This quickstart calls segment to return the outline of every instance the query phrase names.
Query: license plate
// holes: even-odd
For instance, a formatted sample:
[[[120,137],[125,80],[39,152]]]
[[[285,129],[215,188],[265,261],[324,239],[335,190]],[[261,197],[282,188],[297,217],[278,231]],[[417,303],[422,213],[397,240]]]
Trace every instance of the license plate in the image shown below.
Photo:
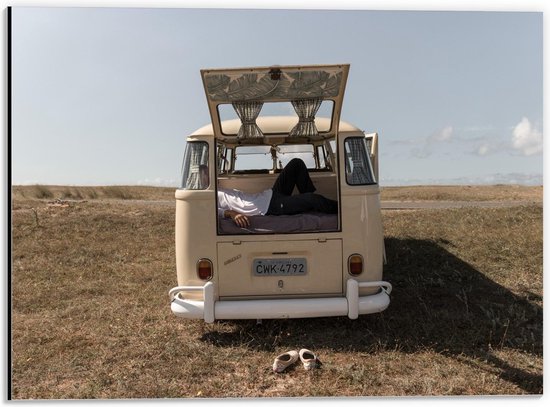
[[[307,274],[307,262],[305,258],[288,258],[284,259],[254,259],[253,264],[253,274],[257,276],[278,276],[301,275]]]

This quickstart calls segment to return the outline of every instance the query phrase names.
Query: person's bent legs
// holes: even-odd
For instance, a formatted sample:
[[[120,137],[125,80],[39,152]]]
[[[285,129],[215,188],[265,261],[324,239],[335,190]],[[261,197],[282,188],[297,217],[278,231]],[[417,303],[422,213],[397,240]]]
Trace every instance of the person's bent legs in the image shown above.
[[[274,192],[289,196],[291,195],[295,185],[300,193],[301,194],[315,192],[316,189],[312,182],[307,168],[302,159],[294,158],[286,165],[277,178],[272,188]]]

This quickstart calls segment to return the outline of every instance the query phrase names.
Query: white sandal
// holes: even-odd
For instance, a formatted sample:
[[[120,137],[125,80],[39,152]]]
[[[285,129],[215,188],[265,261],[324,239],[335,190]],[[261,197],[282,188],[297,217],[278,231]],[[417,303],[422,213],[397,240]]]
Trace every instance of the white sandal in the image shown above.
[[[297,361],[299,357],[299,353],[295,350],[291,350],[280,355],[275,358],[273,365],[273,371],[277,373],[283,372],[287,367],[291,365]]]
[[[307,349],[301,349],[299,352],[299,356],[303,364],[303,365],[306,370],[310,370],[316,368],[318,364],[318,359],[316,355],[311,351]]]

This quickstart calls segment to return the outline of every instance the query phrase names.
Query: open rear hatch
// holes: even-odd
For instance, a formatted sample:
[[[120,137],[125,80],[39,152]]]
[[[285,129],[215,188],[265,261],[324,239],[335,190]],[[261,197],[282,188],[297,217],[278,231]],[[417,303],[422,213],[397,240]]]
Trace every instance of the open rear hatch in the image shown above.
[[[294,109],[296,116],[296,124],[286,136],[295,138],[320,139],[333,138],[337,133],[343,98],[349,70],[349,64],[335,65],[283,66],[200,70],[210,112],[215,137],[219,139],[236,138],[245,143],[251,139],[257,144],[258,139],[277,135],[267,134],[255,123],[258,116],[265,114],[270,115],[269,104],[274,105],[283,103],[281,111],[287,114]],[[222,113],[229,108],[241,121],[241,126],[237,133],[229,134],[222,128]],[[330,108],[326,111],[330,117],[330,126],[316,127],[315,116],[324,101]]]

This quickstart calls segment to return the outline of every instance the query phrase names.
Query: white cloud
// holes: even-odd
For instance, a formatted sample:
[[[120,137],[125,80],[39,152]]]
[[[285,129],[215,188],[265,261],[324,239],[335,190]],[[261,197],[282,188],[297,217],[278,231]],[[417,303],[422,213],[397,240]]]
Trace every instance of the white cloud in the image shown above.
[[[506,153],[512,155],[517,155],[519,154],[527,156],[537,154],[542,152],[543,144],[543,139],[541,131],[534,127],[526,117],[522,117],[524,118],[513,128],[511,140],[503,138],[497,134],[471,138],[464,138],[459,140],[462,144],[471,146],[469,152],[474,155],[484,157],[492,154],[501,153]]]
[[[488,136],[474,139],[466,139],[461,141],[465,145],[471,145],[471,148],[467,151],[472,154],[477,156],[484,157],[492,154],[505,152],[509,150],[510,148],[509,144],[503,141],[500,137]]]
[[[452,137],[453,133],[453,128],[452,126],[448,126],[431,135],[428,141],[431,142],[437,142],[450,141]]]
[[[513,148],[519,151],[524,155],[528,156],[541,153],[543,148],[543,140],[542,133],[531,125],[530,121],[525,117],[523,117],[520,123],[515,126],[513,130],[512,144]]]
[[[484,156],[488,154],[491,148],[489,144],[487,143],[485,143],[478,147],[476,154],[480,156]]]
[[[173,179],[168,179],[156,178],[154,179],[146,179],[137,181],[137,185],[144,186],[150,186],[169,187],[177,187],[177,181]]]
[[[447,126],[437,131],[426,137],[406,140],[398,140],[394,142],[394,144],[411,145],[417,146],[409,151],[413,157],[423,159],[432,155],[434,148],[442,143],[452,142],[453,134],[453,126]]]
[[[409,151],[410,155],[418,159],[425,159],[435,154],[440,155],[446,153],[444,144],[453,145],[453,155],[463,153],[481,157],[497,154],[502,154],[531,156],[542,153],[543,147],[543,133],[524,116],[521,121],[512,129],[512,138],[504,137],[502,132],[497,132],[493,126],[471,126],[457,129],[449,125],[434,132],[428,136],[408,139],[396,140],[391,143],[395,145],[410,146]],[[464,133],[481,133],[473,137],[468,137]]]

